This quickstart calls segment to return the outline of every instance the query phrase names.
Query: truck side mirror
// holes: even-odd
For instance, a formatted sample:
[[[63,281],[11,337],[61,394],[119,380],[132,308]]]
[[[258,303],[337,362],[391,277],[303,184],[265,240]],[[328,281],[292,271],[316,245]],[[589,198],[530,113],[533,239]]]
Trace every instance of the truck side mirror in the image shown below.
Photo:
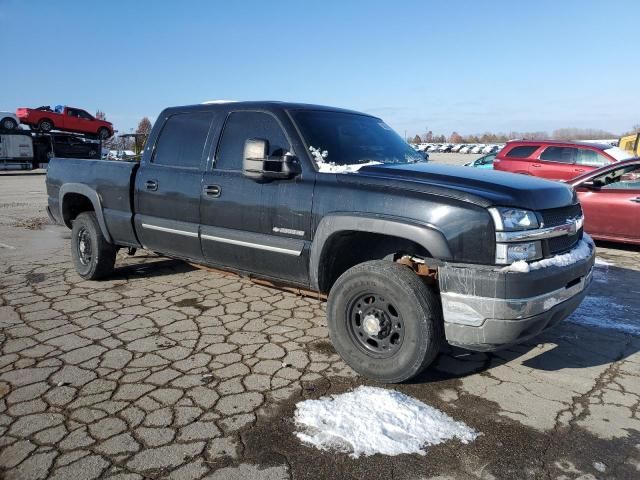
[[[254,138],[250,138],[245,141],[243,158],[243,174],[247,177],[255,180],[264,179],[290,179],[300,174],[301,172],[299,163],[295,156],[287,153],[280,157],[274,156],[269,157],[269,143],[266,139]]]

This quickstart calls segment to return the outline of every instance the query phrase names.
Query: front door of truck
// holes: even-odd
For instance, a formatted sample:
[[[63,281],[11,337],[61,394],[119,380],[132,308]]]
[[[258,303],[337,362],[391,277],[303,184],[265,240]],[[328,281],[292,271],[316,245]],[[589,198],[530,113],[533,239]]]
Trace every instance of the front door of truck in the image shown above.
[[[308,281],[308,256],[311,237],[311,210],[315,173],[306,172],[292,180],[255,180],[245,177],[242,172],[242,161],[245,141],[250,138],[261,138],[269,141],[269,154],[278,156],[288,151],[295,153],[280,120],[270,113],[254,111],[238,111],[228,114],[210,169],[204,174],[200,209],[201,213],[201,238],[203,254],[208,263],[273,278],[304,284]]]
[[[157,121],[164,121],[152,154],[149,160],[142,164],[136,175],[135,188],[135,223],[140,241],[145,248],[183,258],[198,260],[202,259],[199,235],[199,206],[205,153],[210,126],[214,115],[212,112],[185,112],[171,115]]]

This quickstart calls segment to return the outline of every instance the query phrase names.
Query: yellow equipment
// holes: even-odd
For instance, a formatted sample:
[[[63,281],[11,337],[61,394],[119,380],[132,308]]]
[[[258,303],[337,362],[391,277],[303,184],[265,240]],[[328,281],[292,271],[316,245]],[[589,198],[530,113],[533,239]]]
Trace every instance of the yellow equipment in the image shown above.
[[[636,156],[640,156],[640,132],[621,137],[619,141],[619,148],[629,152]]]

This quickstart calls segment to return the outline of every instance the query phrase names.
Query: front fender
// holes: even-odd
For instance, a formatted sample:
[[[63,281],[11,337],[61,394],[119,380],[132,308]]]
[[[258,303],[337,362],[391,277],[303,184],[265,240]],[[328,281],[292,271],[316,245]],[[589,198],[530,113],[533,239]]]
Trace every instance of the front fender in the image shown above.
[[[421,224],[397,217],[374,216],[335,213],[324,217],[320,222],[314,236],[310,251],[310,282],[312,289],[319,290],[319,278],[320,264],[325,244],[330,237],[338,232],[351,231],[356,231],[380,234],[401,238],[417,243],[429,251],[434,258],[445,260],[452,259],[452,254],[445,236],[434,226]]]
[[[107,228],[100,199],[98,193],[85,184],[75,183],[67,183],[60,188],[59,195],[60,215],[67,227],[71,228],[71,224],[64,217],[64,199],[65,195],[72,193],[83,195],[91,202],[99,225],[103,235],[107,241],[107,242],[112,243],[112,239]]]

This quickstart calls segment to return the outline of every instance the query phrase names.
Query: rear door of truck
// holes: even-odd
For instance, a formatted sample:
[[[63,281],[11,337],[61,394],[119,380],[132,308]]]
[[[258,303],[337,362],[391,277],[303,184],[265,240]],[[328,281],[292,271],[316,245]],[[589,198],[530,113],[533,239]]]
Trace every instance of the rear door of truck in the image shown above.
[[[173,111],[158,119],[162,124],[160,132],[154,144],[152,154],[146,156],[136,176],[135,185],[135,225],[140,240],[145,248],[187,259],[202,260],[202,255],[199,234],[199,206],[203,172],[205,161],[205,147],[208,143],[210,127],[215,114],[208,111],[193,111],[177,112]]]

